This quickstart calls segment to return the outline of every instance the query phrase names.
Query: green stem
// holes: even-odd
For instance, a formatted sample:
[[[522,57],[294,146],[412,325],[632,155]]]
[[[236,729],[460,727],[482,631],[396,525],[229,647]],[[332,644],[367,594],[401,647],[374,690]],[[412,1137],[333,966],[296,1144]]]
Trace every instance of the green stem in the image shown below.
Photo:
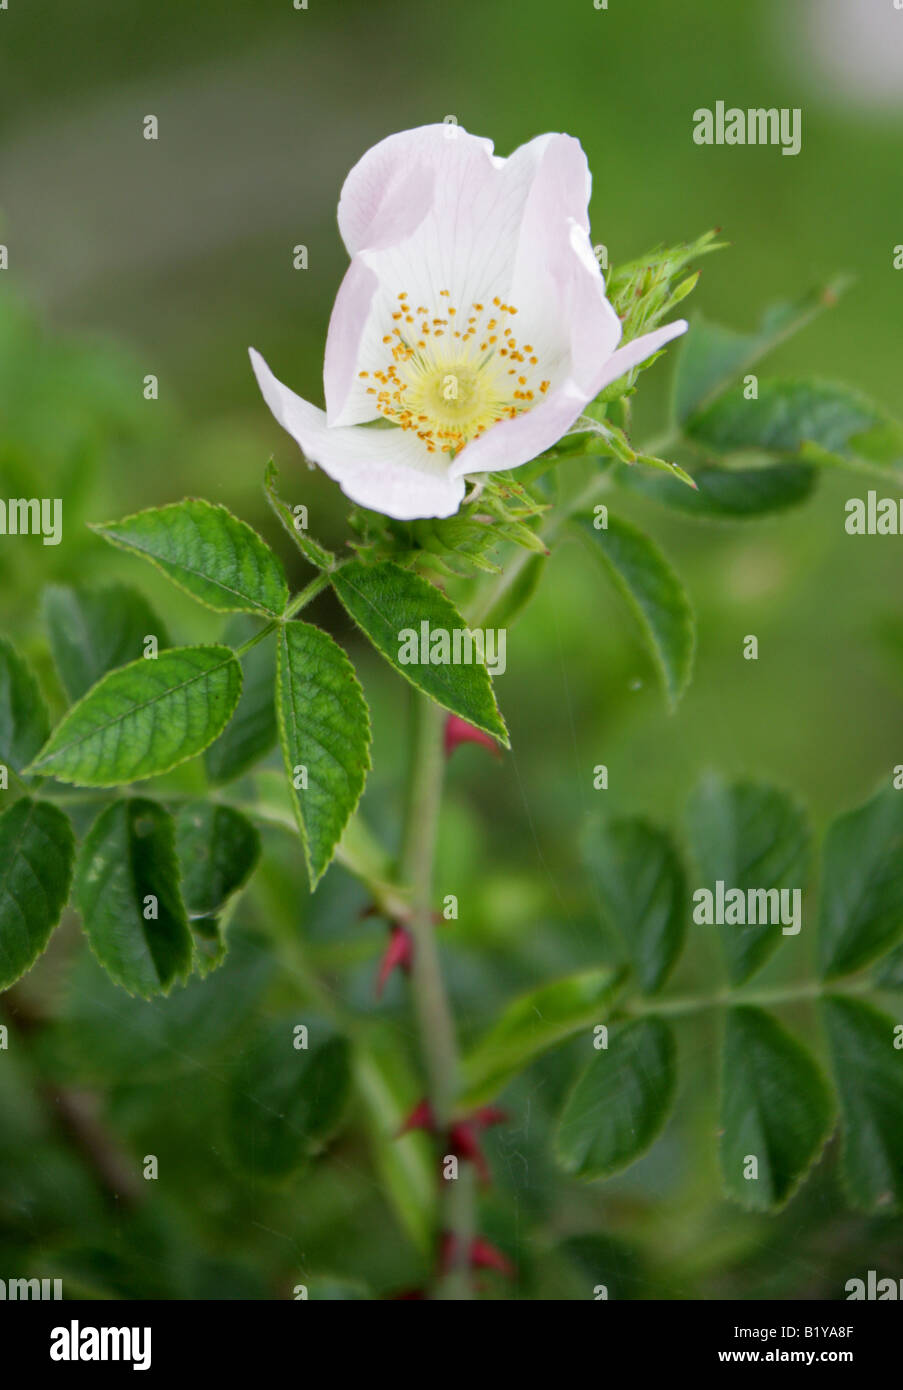
[[[545,526],[540,529],[539,535],[548,550],[561,531],[574,516],[591,507],[609,486],[610,473],[595,474],[573,501],[550,516]],[[494,584],[482,594],[470,613],[470,621],[473,626],[479,625],[489,612],[511,588],[525,567],[536,553],[520,548],[512,558]],[[676,431],[670,430],[638,448],[637,453],[657,455],[668,449],[678,437]]]
[[[414,940],[411,985],[426,1075],[428,1096],[439,1134],[444,1135],[454,1114],[459,1082],[459,1057],[454,1022],[441,971],[433,915],[433,870],[444,767],[442,740],[445,712],[426,697],[415,693],[412,705],[408,791],[400,864],[401,879],[410,889],[410,914],[406,922]],[[457,1179],[446,1182],[442,1206],[444,1231],[450,1236],[454,1253],[452,1268],[436,1289],[437,1298],[466,1299],[471,1295],[467,1264],[475,1223],[475,1204],[470,1172],[462,1173]]]
[[[330,584],[330,576],[325,573],[320,573],[303,588],[291,601],[285,611],[284,618],[288,620],[292,617],[310,602]]]
[[[12,766],[7,764],[7,769],[9,784],[9,790],[13,791],[18,796],[33,796],[38,794],[37,790],[29,785],[29,784]]]
[[[235,655],[240,656],[249,651],[273,632],[284,622],[292,618],[330,584],[330,576],[321,572],[291,600],[283,616],[268,623],[249,639],[235,649]]]
[[[469,1253],[476,1234],[476,1175],[472,1163],[460,1164],[458,1179],[446,1183],[444,1228],[454,1236],[451,1260],[451,1267],[436,1289],[436,1299],[440,1301],[468,1301],[473,1297],[469,1259]]]
[[[623,1006],[625,1012],[635,1016],[653,1014],[663,1016],[681,1016],[718,1008],[742,1005],[755,1005],[765,1007],[793,1003],[839,993],[855,994],[869,992],[876,987],[867,976],[844,983],[830,984],[820,980],[808,981],[789,986],[747,991],[741,990],[724,990],[712,995],[679,997],[659,1000],[638,999],[626,1002]]]
[[[443,772],[442,732],[445,713],[425,696],[414,695],[412,710],[408,794],[400,866],[401,882],[409,886],[411,895],[408,924],[415,941],[412,969],[412,984],[429,1087],[429,1096],[438,1126],[443,1127],[451,1120],[457,1091],[457,1046],[451,1013],[441,974],[433,917],[433,866]]]
[[[478,626],[492,609],[511,588],[525,567],[537,555],[535,551],[519,548],[510,560],[496,582],[483,592],[471,611],[469,619],[472,626]],[[608,485],[608,474],[596,474],[579,494],[573,503],[552,515],[538,534],[548,550],[559,533],[572,517],[592,504]]]

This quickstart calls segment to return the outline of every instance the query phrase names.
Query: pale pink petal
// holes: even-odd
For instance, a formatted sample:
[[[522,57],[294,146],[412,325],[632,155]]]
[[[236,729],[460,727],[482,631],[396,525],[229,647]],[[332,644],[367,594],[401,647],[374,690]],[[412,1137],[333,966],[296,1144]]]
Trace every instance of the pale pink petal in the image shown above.
[[[449,305],[465,318],[474,303],[491,304],[494,296],[506,301],[518,260],[524,266],[525,216],[531,229],[539,219],[538,207],[553,199],[559,224],[567,229],[569,215],[585,226],[590,176],[579,143],[566,135],[546,134],[527,143],[506,160],[492,156],[492,145],[455,126],[436,125],[390,137],[368,153],[348,177],[340,205],[340,226],[353,259],[334,306],[323,375],[329,423],[347,425],[375,419],[376,412],[362,372],[385,368],[392,349],[382,340],[393,333],[402,293],[410,306],[427,308],[427,317],[445,317]],[[433,192],[428,212],[406,234],[391,242],[384,237],[387,222],[400,223],[386,214],[385,201],[413,166],[428,170]],[[537,336],[524,313],[518,321],[525,334]],[[556,339],[563,337],[560,308],[555,310]],[[380,199],[379,177],[385,178],[387,190]],[[541,174],[543,190],[533,192]]]
[[[373,396],[367,394],[366,386],[372,384],[372,378],[361,379],[362,363],[366,362],[370,371],[388,354],[382,341],[386,328],[371,311],[379,286],[378,277],[362,257],[355,257],[344,277],[334,304],[327,335],[324,360],[324,389],[330,423],[340,426],[360,424],[379,418]],[[384,314],[391,324],[391,310]],[[330,401],[337,405],[329,412]]]
[[[673,338],[686,331],[687,323],[681,320],[658,329],[631,342],[617,351],[598,367],[588,387],[567,377],[538,405],[513,419],[501,422],[465,447],[456,457],[451,467],[451,475],[457,477],[514,468],[533,459],[550,447],[575,423],[589,402],[605,387],[656,352]]]
[[[595,379],[592,395],[596,395],[665,346],[669,342],[687,331],[688,323],[684,320],[678,320],[654,330],[632,341],[620,348],[611,356]]]
[[[578,267],[573,269],[564,298],[567,304],[570,333],[570,373],[581,388],[589,392],[589,400],[599,391],[597,383],[600,364],[609,359],[617,347],[623,330],[620,320],[606,296],[603,277],[587,233],[583,229],[572,224],[568,231],[570,248]]]
[[[583,411],[589,398],[568,378],[545,397],[540,404],[513,419],[502,421],[468,444],[455,458],[450,470],[451,476],[461,478],[468,475],[514,468],[536,457],[557,442]]]
[[[390,135],[371,147],[351,169],[344,182],[338,206],[339,229],[350,256],[385,243],[387,238],[397,241],[410,234],[424,217],[432,200],[437,171],[451,169],[459,179],[463,170],[474,172],[492,163],[494,146],[490,140],[475,137],[456,125],[433,124]]]
[[[396,428],[376,429],[364,426],[330,427],[325,413],[295,394],[275,377],[260,354],[250,348],[251,361],[265,400],[280,425],[293,437],[309,460],[318,463],[352,501],[400,520],[450,516],[458,510],[466,489],[462,479],[449,477],[447,455],[430,454],[414,432]]]
[[[584,153],[577,140],[558,136],[540,164],[528,198],[514,262],[509,298],[517,308],[521,340],[534,343],[539,359],[537,372],[555,385],[569,376],[588,387],[599,364],[612,354],[622,334],[619,320],[605,295],[604,280],[590,242],[587,215],[590,178]]]

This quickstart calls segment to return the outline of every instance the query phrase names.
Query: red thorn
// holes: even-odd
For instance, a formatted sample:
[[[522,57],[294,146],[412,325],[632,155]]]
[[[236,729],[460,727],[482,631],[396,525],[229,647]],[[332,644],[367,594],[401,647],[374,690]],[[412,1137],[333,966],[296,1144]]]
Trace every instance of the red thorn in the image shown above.
[[[490,1182],[490,1170],[477,1137],[477,1132],[507,1120],[507,1113],[498,1107],[484,1106],[467,1116],[450,1123],[447,1135],[447,1141],[450,1152],[460,1159],[474,1164],[481,1182],[486,1183]],[[403,1123],[399,1131],[399,1136],[414,1130],[422,1129],[430,1133],[436,1133],[435,1116],[429,1101],[423,1098],[413,1109]]]
[[[376,998],[381,998],[388,978],[397,967],[408,972],[411,966],[413,943],[410,934],[406,928],[394,922],[390,928],[389,942],[382,958],[375,987]]]
[[[448,1273],[453,1263],[457,1244],[457,1240],[453,1233],[444,1230],[440,1237],[438,1260],[438,1269],[440,1274]]]
[[[506,1123],[509,1117],[507,1112],[500,1107],[490,1106],[484,1106],[474,1112],[473,1122],[483,1129],[496,1125]]]
[[[515,1272],[514,1267],[504,1254],[482,1237],[478,1236],[471,1241],[468,1264],[471,1269],[492,1269],[511,1279]],[[440,1244],[439,1267],[441,1273],[448,1273],[454,1263],[457,1241],[453,1233],[443,1231]]]
[[[507,1119],[506,1113],[497,1107],[485,1106],[475,1111],[472,1115],[454,1123],[449,1130],[449,1142],[453,1152],[463,1160],[473,1162],[481,1182],[487,1185],[490,1181],[490,1170],[477,1138],[477,1132],[503,1122]]]
[[[422,1099],[415,1106],[403,1122],[398,1132],[399,1137],[411,1131],[422,1129],[432,1133],[435,1129],[435,1120],[430,1102],[426,1099]]]
[[[484,1106],[467,1116],[454,1121],[449,1125],[446,1138],[448,1149],[456,1158],[474,1165],[481,1183],[487,1186],[491,1180],[490,1169],[477,1137],[478,1132],[507,1120],[507,1113],[498,1107]],[[429,1100],[424,1098],[417,1103],[399,1128],[398,1137],[415,1130],[423,1130],[434,1135],[437,1129],[435,1115]]]
[[[494,1269],[508,1278],[513,1278],[515,1271],[513,1265],[504,1254],[479,1235],[471,1244],[470,1263],[473,1268]]]
[[[446,757],[450,758],[452,754],[460,744],[469,742],[479,744],[487,748],[497,757],[501,756],[500,751],[495,741],[483,731],[461,718],[453,714],[448,714],[445,725],[444,744]]]
[[[453,1153],[462,1160],[472,1162],[482,1183],[487,1185],[491,1179],[488,1164],[477,1139],[471,1122],[461,1121],[452,1125],[449,1131],[449,1143]]]

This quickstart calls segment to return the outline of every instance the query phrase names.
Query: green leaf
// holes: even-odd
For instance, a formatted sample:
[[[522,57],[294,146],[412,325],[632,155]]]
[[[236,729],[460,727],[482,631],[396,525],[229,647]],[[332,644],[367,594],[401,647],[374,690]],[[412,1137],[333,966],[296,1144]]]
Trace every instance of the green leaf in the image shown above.
[[[230,934],[230,952],[219,970],[208,978],[190,976],[184,988],[173,989],[167,997],[156,995],[151,1006],[114,984],[90,950],[79,953],[68,971],[57,1024],[51,1025],[57,1035],[57,1052],[68,1064],[79,1083],[118,1087],[126,1076],[132,1085],[137,1081],[171,1082],[220,1067],[235,1035],[245,1033],[252,1018],[259,1017],[264,995],[280,968],[270,940],[236,926]]]
[[[296,1047],[295,1020],[284,1018],[266,1026],[249,1042],[236,1070],[230,1091],[226,1136],[232,1160],[241,1171],[258,1178],[277,1182],[289,1176],[325,1145],[341,1123],[352,1083],[349,1042],[318,1023],[308,1026],[308,1048]]]
[[[272,633],[240,656],[243,675],[241,696],[233,716],[222,733],[204,754],[206,772],[211,781],[220,784],[236,779],[250,769],[275,745],[278,736],[275,701],[275,665],[274,638]],[[239,645],[259,631],[259,622],[240,614],[230,622],[225,635],[226,644],[233,647]]]
[[[504,538],[502,534],[503,523],[489,519],[479,521],[469,516],[456,515],[448,518],[427,518],[411,523],[412,536],[418,548],[432,556],[432,567],[448,574],[470,575],[476,572],[499,573],[501,568],[497,561],[498,548]]]
[[[374,1296],[368,1286],[361,1281],[328,1275],[317,1274],[309,1278],[308,1287],[308,1301],[373,1301]]]
[[[764,312],[759,327],[751,333],[745,333],[696,317],[682,343],[674,379],[674,415],[679,422],[684,421],[707,405],[738,377],[747,373],[755,363],[834,304],[845,287],[845,280],[838,279],[805,295],[797,301],[773,304]]]
[[[445,632],[453,642],[453,633],[469,631],[467,624],[450,600],[426,580],[387,561],[370,566],[355,561],[342,566],[332,575],[332,582],[345,609],[374,645],[400,674],[442,706],[509,746],[506,728],[497,707],[490,677],[484,664],[448,664],[405,663],[401,659],[405,633],[413,633],[419,641],[423,623],[430,634]],[[461,638],[462,654],[468,654]]]
[[[749,1210],[774,1211],[787,1202],[823,1148],[833,1125],[834,1109],[831,1091],[817,1064],[805,1048],[768,1013],[754,1006],[728,1008],[723,1056],[720,1162],[724,1185],[730,1196]],[[757,1177],[746,1178],[744,1174],[750,1157],[757,1159]]]
[[[231,904],[222,916],[197,917],[192,919],[190,923],[195,953],[194,966],[199,976],[204,979],[214,970],[218,969],[225,961],[228,949],[226,937],[226,919],[231,913]]]
[[[891,990],[903,990],[903,946],[898,946],[883,960],[875,973],[874,980],[876,988]]]
[[[600,895],[602,912],[611,931],[623,938],[643,992],[652,993],[662,986],[679,957],[686,934],[687,885],[684,870],[674,844],[666,833],[640,819],[626,819],[593,826],[585,841],[585,858]]]
[[[606,528],[596,530],[591,519],[581,519],[582,532],[595,542],[594,550],[604,561],[614,582],[638,618],[661,676],[669,705],[672,709],[688,685],[692,669],[695,641],[695,622],[692,608],[681,581],[653,542],[636,527],[620,518],[608,516]]]
[[[903,1053],[895,1043],[896,1020],[863,1002],[845,997],[833,996],[826,999],[823,1006],[843,1118],[843,1168],[846,1185],[856,1208],[868,1211],[899,1211],[903,1206]]]
[[[635,464],[637,455],[626,433],[607,418],[608,407],[591,404],[585,410],[585,420],[597,422],[591,437],[593,446],[601,453],[607,454],[621,462],[630,465]]]
[[[49,718],[35,678],[25,663],[6,640],[0,638],[0,763],[20,772],[29,764],[46,740],[49,729]]]
[[[680,465],[675,462],[666,460],[653,455],[639,453],[634,461],[639,465],[651,468],[656,471],[667,475],[671,478],[680,482],[694,492],[698,490],[693,477]]]
[[[402,1224],[416,1246],[426,1254],[432,1249],[435,1232],[437,1193],[435,1155],[431,1139],[422,1132],[399,1133],[402,1123],[418,1098],[420,1083],[407,1058],[404,1046],[393,1027],[368,1031],[365,1044],[356,1051],[354,1065],[356,1085],[365,1109],[367,1127],[382,1185]]]
[[[804,463],[837,464],[868,472],[893,473],[903,470],[903,426],[855,389],[816,381],[778,381],[759,381],[757,400],[746,400],[740,391],[731,390],[687,423],[687,432],[695,441],[720,453],[756,451],[780,455],[797,454]]]
[[[89,589],[79,586],[49,586],[44,593],[43,609],[55,663],[69,700],[77,700],[108,672],[143,656],[145,637],[155,636],[159,650],[167,648],[170,642],[164,625],[142,594],[131,587],[117,584],[98,589]]]
[[[536,591],[545,569],[547,557],[543,555],[531,555],[520,569],[514,580],[500,595],[482,620],[485,627],[494,629],[509,628],[528,604]]]
[[[261,851],[260,836],[248,818],[229,806],[200,802],[183,805],[176,818],[176,845],[181,875],[182,894],[190,918],[208,918],[219,912],[231,897],[245,885],[256,867]]]
[[[694,492],[676,479],[647,473],[638,468],[618,471],[617,480],[631,491],[640,493],[663,505],[706,519],[746,520],[786,510],[805,502],[814,490],[818,476],[813,466],[794,463],[781,463],[770,466],[745,468],[693,467]]]
[[[592,1060],[579,1076],[565,1104],[557,1129],[556,1152],[560,1166],[567,1172],[587,1180],[607,1178],[631,1165],[650,1147],[663,1128],[673,1104],[676,1087],[676,1051],[672,1030],[661,1019],[651,1018],[627,1023],[612,1036],[609,1047],[595,1051]]]
[[[671,314],[674,308],[693,288],[697,275],[678,279],[689,263],[726,245],[716,240],[717,232],[709,231],[693,241],[669,248],[659,247],[633,262],[613,266],[608,279],[607,294],[623,324],[622,345],[650,330]],[[621,385],[614,383],[602,393],[602,399],[614,399],[625,383],[632,384],[638,372],[649,367],[659,354],[655,354],[621,379]]]
[[[144,556],[185,591],[215,611],[265,612],[270,618],[281,616],[288,601],[288,586],[280,561],[252,528],[221,506],[197,499],[189,499],[163,507],[150,509],[116,522],[95,525],[92,529],[119,548]]]
[[[865,804],[835,819],[825,838],[818,932],[819,967],[822,978],[831,979],[861,969],[897,944],[903,934],[903,795],[890,788],[881,790]]]
[[[351,663],[340,647],[323,631],[302,622],[285,623],[279,634],[277,681],[277,708],[281,743],[296,819],[300,830],[311,887],[315,886],[330,862],[346,824],[358,804],[370,765],[370,728],[368,707]]]
[[[811,831],[805,807],[779,788],[745,779],[731,784],[714,775],[701,782],[691,799],[688,814],[691,837],[702,886],[713,893],[719,879],[728,890],[804,890],[809,876]],[[748,980],[768,959],[783,939],[781,922],[745,925],[726,923],[715,928],[722,937],[731,983],[736,986]]]
[[[267,499],[275,514],[306,560],[314,566],[322,570],[331,570],[336,564],[336,556],[309,536],[305,527],[300,524],[302,518],[296,514],[296,510],[282,499],[277,492],[278,473],[271,459],[266,467],[264,488]]]
[[[174,648],[163,652],[154,660],[140,659],[107,675],[68,712],[28,770],[85,786],[113,786],[164,773],[205,749],[223,729],[237,706],[241,688],[241,668],[233,653],[223,646]]]
[[[599,1285],[605,1286],[607,1300],[648,1300],[655,1276],[646,1265],[642,1252],[638,1247],[619,1237],[599,1234],[581,1234],[568,1237],[557,1248],[573,1267],[576,1281],[575,1297],[594,1295]]]
[[[470,575],[476,572],[500,573],[501,549],[506,542],[517,545],[544,557],[549,553],[535,527],[549,503],[510,474],[497,472],[487,477],[483,485],[478,508],[446,518],[427,518],[408,523],[409,533],[419,549],[432,555],[431,568],[450,574]]]
[[[507,1007],[493,1027],[481,1038],[464,1058],[462,1068],[464,1093],[461,1099],[462,1108],[468,1109],[491,1099],[536,1058],[578,1032],[604,1022],[622,978],[621,972],[602,967],[559,979],[520,996]]]
[[[76,872],[75,897],[92,950],[111,978],[132,994],[147,998],[167,993],[175,980],[185,980],[192,964],[192,939],[180,890],[174,820],[162,806],[143,798],[116,801],[100,814],[82,845]]]
[[[23,797],[0,816],[0,990],[5,989],[31,967],[44,949],[68,899],[75,848],[73,831],[65,813],[50,804]]]

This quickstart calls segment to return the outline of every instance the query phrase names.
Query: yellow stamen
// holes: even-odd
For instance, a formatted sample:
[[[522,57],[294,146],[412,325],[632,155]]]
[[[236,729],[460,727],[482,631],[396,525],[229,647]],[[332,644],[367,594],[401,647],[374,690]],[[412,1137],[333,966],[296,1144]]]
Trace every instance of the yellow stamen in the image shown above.
[[[450,304],[442,306],[449,317],[441,317],[423,303],[416,307],[420,333],[396,325],[381,341],[391,347],[391,363],[358,373],[362,379],[372,375],[384,389],[365,388],[374,395],[377,412],[400,428],[414,430],[430,451],[453,455],[501,420],[512,419],[532,406],[537,393],[545,394],[551,385],[549,379],[530,385],[531,369],[539,365],[531,345],[520,351],[509,327],[505,327],[502,348],[494,330],[501,327],[498,315],[515,315],[517,308],[493,298],[494,317],[485,317],[484,303],[474,302],[463,333],[454,330],[447,344],[442,341],[457,309]],[[399,308],[391,313],[393,323],[415,324],[407,291],[396,294]],[[442,288],[439,295],[448,301],[451,292]],[[507,368],[505,357],[521,366]]]

